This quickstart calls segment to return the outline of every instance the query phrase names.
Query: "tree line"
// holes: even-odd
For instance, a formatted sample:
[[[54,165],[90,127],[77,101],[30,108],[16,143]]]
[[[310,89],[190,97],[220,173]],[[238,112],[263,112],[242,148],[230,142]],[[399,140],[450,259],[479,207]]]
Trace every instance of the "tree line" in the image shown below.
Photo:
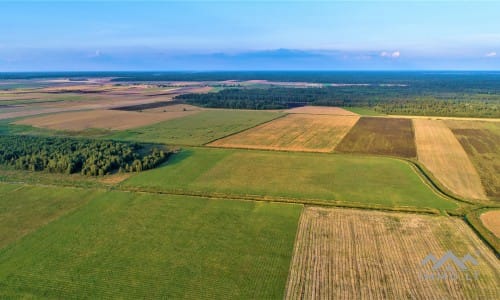
[[[91,139],[76,139],[61,137],[22,136],[6,135],[0,135],[0,164],[12,166],[17,169],[35,171],[43,171],[68,174],[79,173],[83,175],[98,176],[106,175],[117,171],[122,172],[137,172],[154,168],[166,160],[171,152],[159,147],[148,148],[141,144]]]
[[[437,115],[481,117],[500,117],[500,93],[470,93],[448,92],[434,92],[406,86],[351,86],[339,87],[328,86],[324,87],[303,88],[291,87],[255,88],[233,88],[225,89],[215,93],[197,94],[185,94],[174,97],[177,100],[203,107],[241,109],[284,109],[299,106],[312,105],[350,107],[367,107],[383,113],[394,114]]]

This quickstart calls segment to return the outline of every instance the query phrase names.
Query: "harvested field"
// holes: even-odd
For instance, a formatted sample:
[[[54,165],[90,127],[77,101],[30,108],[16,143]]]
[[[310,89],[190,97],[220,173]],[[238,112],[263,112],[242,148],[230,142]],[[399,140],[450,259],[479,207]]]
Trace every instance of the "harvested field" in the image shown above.
[[[337,115],[358,116],[358,114],[352,112],[339,107],[334,107],[314,106],[305,106],[301,107],[298,107],[286,110],[285,111],[285,112],[290,113],[305,114],[334,115]]]
[[[210,146],[259,149],[302,151],[327,152],[331,152],[358,120],[358,116],[336,116],[304,114],[290,114],[285,117],[269,122],[235,135],[211,143]]]
[[[445,123],[452,131],[468,155],[472,163],[478,172],[483,186],[488,197],[500,201],[500,123],[490,122],[468,121],[449,120]]]
[[[478,173],[461,145],[452,132],[443,121],[436,120],[414,119],[415,134],[415,138],[417,146],[418,160],[422,162],[445,187],[454,193],[462,197],[469,199],[487,199],[485,192]]]
[[[107,110],[92,110],[94,111],[70,112],[24,119],[13,123],[20,125],[29,125],[37,127],[46,128],[57,130],[78,131],[93,128],[97,128],[111,130],[121,130],[144,126],[164,121],[183,117],[197,113],[197,111],[182,111],[159,113],[131,112],[127,111]]]
[[[500,264],[495,256],[463,221],[457,218],[361,211],[357,210],[315,208],[304,209],[301,218],[286,291],[285,299],[498,299],[500,295],[498,283]],[[466,262],[466,270],[459,269],[451,260],[437,270],[433,270],[434,263],[430,261],[425,264],[421,263],[429,254],[433,254],[439,261],[449,250],[460,259],[469,254],[478,261],[477,265]]]
[[[412,127],[411,120],[403,119],[396,119],[368,117],[362,117],[337,146],[335,150],[340,152],[349,153],[358,153],[399,156],[411,158],[416,156],[416,152],[414,140],[414,135]]]
[[[489,211],[482,214],[481,214],[480,218],[485,227],[493,233],[496,237],[500,238],[500,210],[496,210],[492,211]]]

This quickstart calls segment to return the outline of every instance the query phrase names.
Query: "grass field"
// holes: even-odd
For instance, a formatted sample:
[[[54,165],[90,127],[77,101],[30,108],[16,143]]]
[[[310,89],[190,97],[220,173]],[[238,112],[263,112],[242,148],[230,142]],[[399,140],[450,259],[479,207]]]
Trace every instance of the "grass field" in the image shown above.
[[[497,299],[500,294],[498,283],[500,264],[495,256],[462,220],[454,218],[378,212],[373,212],[344,209],[311,208],[304,209],[300,224],[287,286],[286,299]],[[422,260],[431,253],[439,260],[447,251],[451,251],[460,258],[470,253],[478,262],[477,266],[467,263],[468,271],[462,271],[449,262],[434,272],[432,268],[433,263],[421,265]],[[431,279],[430,275],[444,273],[457,275],[456,279]],[[476,271],[479,278],[473,277]]]
[[[66,299],[78,296],[91,299],[114,298],[236,299],[276,299],[283,298],[301,206],[288,204],[278,204],[154,195],[119,192],[107,192],[90,201],[86,206],[53,222],[0,251],[0,298],[50,298]],[[53,193],[70,194],[66,189],[56,189]],[[26,225],[22,222],[16,225],[21,227]]]
[[[364,116],[380,116],[385,115],[369,108],[361,107],[344,107],[342,108],[353,113]]]
[[[0,183],[0,249],[24,236],[29,233],[67,213],[85,204],[92,198],[101,193],[91,190],[79,190],[68,188],[63,189],[44,187],[37,187]],[[77,192],[79,197],[74,197]]]
[[[341,116],[325,115],[303,114],[291,114],[281,118],[261,125],[223,139],[218,140],[210,144],[210,146],[260,149],[324,152],[331,152],[334,148],[358,120],[359,116]]]
[[[415,139],[417,147],[418,156],[418,160],[422,162],[444,186],[452,192],[462,197],[469,199],[487,199],[479,177],[478,173],[459,142],[443,121],[435,120],[413,119],[415,130]]]
[[[335,150],[344,153],[358,153],[399,156],[409,158],[416,157],[416,153],[414,139],[414,135],[412,127],[411,120],[403,119],[377,118],[362,117],[337,146]]]
[[[283,114],[275,112],[253,111],[223,110],[207,110],[199,113],[178,119],[166,121],[149,126],[121,132],[111,135],[111,138],[123,140],[162,143],[172,145],[201,145],[236,132],[249,128],[278,117]]]
[[[446,120],[446,124],[452,131],[468,155],[472,163],[475,167],[481,179],[482,184],[486,192],[487,196],[493,199],[500,200],[500,123],[496,122],[461,121],[455,120]]]
[[[422,208],[452,209],[456,207],[456,203],[440,198],[427,187],[407,163],[396,159],[380,157],[356,157],[348,155],[280,152],[269,151],[196,148],[186,149],[173,156],[165,166],[135,175],[122,183],[123,188],[136,188],[154,191],[168,191],[218,193],[233,195],[250,195],[280,197],[291,199],[319,199],[327,203],[335,200],[346,203],[366,205],[379,205],[383,207],[393,207],[406,206]]]
[[[159,122],[183,117],[197,113],[197,111],[160,112],[155,113],[147,112],[121,111],[117,110],[93,110],[91,111],[67,112],[23,119],[14,123],[20,125],[28,125],[38,127],[64,131],[82,131],[87,129],[96,128],[110,130],[123,130],[132,128],[141,127]]]

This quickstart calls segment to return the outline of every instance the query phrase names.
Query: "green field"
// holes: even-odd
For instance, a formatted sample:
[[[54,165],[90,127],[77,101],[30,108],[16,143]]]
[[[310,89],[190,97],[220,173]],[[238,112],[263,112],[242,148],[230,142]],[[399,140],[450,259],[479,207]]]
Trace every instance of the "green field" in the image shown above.
[[[208,110],[181,118],[170,120],[145,127],[127,130],[108,136],[114,139],[132,141],[162,143],[170,145],[202,145],[230,134],[235,133],[281,116],[283,114],[277,112],[224,110]]]
[[[319,200],[326,202],[333,200],[368,206],[375,205],[393,208],[403,206],[422,208],[451,209],[456,208],[456,204],[438,196],[422,182],[421,178],[414,172],[406,162],[391,158],[344,155],[240,150],[194,148],[185,150],[175,155],[165,166],[135,175],[122,184],[122,189],[135,188],[156,191],[218,193],[224,193],[230,195],[249,195],[283,197],[288,199]]]
[[[63,189],[43,187],[31,187],[20,185],[0,183],[0,249],[55,219],[87,203],[93,197],[101,193],[94,190],[83,190],[68,188]],[[78,193],[78,197],[74,196]]]
[[[363,116],[381,116],[385,115],[367,107],[341,107],[344,109]]]
[[[0,250],[0,298],[44,298],[61,299],[79,297],[92,299],[113,298],[153,298],[274,299],[283,298],[301,206],[290,204],[277,204],[245,201],[205,199],[182,196],[171,196],[122,192],[103,192],[81,208],[56,220],[18,241]],[[33,201],[23,207],[34,215],[45,206],[56,208],[61,204],[48,204],[47,198],[59,199],[57,203],[64,202],[65,197],[85,193],[71,188],[24,188],[39,196],[39,201]],[[2,210],[23,211],[15,202],[24,195],[22,189],[2,203]],[[1,220],[2,228],[13,226],[32,229],[24,216],[21,220],[11,219],[7,225]],[[2,200],[14,185],[2,186]]]

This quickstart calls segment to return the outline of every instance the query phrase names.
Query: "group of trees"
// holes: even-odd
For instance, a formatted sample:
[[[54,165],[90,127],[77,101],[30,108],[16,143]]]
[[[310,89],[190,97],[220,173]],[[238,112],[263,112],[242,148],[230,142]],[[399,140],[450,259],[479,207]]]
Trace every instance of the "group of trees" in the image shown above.
[[[136,143],[128,143],[112,141],[88,139],[76,139],[60,137],[16,136],[0,135],[0,164],[10,165],[18,169],[36,171],[44,171],[69,174],[80,173],[84,175],[99,176],[109,174],[115,171],[128,172],[136,172],[156,167],[167,159],[169,153],[162,149],[154,148],[149,151],[143,146]]]
[[[311,105],[351,107],[368,107],[380,112],[392,114],[438,115],[480,117],[500,117],[500,93],[482,91],[482,92],[461,93],[457,92],[438,92],[427,88],[419,88],[402,85],[348,85],[346,86],[332,86],[305,88],[291,87],[253,88],[231,88],[222,90],[216,93],[196,94],[185,94],[174,97],[176,100],[183,101],[187,103],[204,107],[240,109],[284,109],[298,106]]]

